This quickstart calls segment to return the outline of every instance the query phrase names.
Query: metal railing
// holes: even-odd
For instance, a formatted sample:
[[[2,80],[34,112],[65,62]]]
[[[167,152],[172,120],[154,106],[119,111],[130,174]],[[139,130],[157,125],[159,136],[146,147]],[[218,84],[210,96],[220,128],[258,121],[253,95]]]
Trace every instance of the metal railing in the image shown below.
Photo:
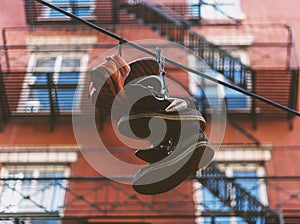
[[[242,214],[246,211],[248,215],[244,218],[246,222],[251,223],[255,223],[259,222],[266,223],[279,223],[279,217],[277,213],[273,210],[268,207],[264,206],[260,201],[234,180],[230,179],[226,177],[225,173],[219,170],[216,163],[211,163],[207,168],[201,171],[201,177],[209,177],[204,179],[198,178],[198,181],[210,191],[215,196],[235,213],[238,214]],[[255,213],[257,212],[266,213],[262,216],[251,215],[251,211]],[[232,192],[235,195],[232,198]]]
[[[233,34],[238,30],[238,34],[249,33],[259,39],[272,33],[275,41],[266,40],[262,41],[257,40],[253,43],[246,45],[241,44],[226,46],[226,44],[215,44],[205,38],[198,33],[184,15],[188,10],[183,8],[188,6],[172,3],[164,5],[156,4],[149,1],[133,1],[115,0],[113,1],[95,1],[92,21],[96,24],[111,23],[115,26],[117,24],[138,24],[143,20],[142,24],[149,27],[167,39],[174,41],[190,49],[216,71],[220,72],[229,80],[247,90],[290,108],[296,109],[297,103],[299,71],[294,48],[294,42],[291,28],[288,26],[283,27],[287,32],[287,39],[275,40],[282,38],[285,31],[277,32],[275,26],[266,24],[265,26],[241,24],[237,27],[227,26],[225,30],[219,26],[211,27],[216,30],[221,30],[218,34],[212,33],[213,36]],[[281,110],[269,106],[254,99],[252,103],[250,112],[252,116],[253,126],[256,126],[256,118],[258,113],[264,115],[277,115],[281,117],[287,117],[291,128],[293,115],[287,113]],[[43,9],[41,5],[32,0],[25,1],[28,6],[27,17],[34,19],[28,24],[37,25],[61,25],[57,20],[48,20],[47,23],[40,23],[37,19]],[[254,60],[250,62],[250,66],[242,63],[240,59],[233,56],[226,50],[232,47],[236,49],[242,49],[248,52]],[[264,85],[271,76],[283,84],[279,86],[275,85]],[[69,20],[63,21],[65,25],[77,26],[77,24]],[[110,18],[110,22],[104,21],[101,14],[108,14]],[[279,56],[280,64],[278,62],[278,57],[273,60],[269,60],[275,55]],[[277,89],[281,89],[282,95],[276,93]],[[270,30],[268,34],[264,32],[270,28],[275,30]],[[79,6],[73,1],[73,7]],[[274,55],[274,50],[281,52]],[[268,55],[266,60],[265,53],[269,51]],[[284,77],[285,83],[279,80]],[[131,22],[127,19],[131,17]],[[279,29],[283,28],[279,24]],[[204,28],[209,30],[209,26]]]
[[[274,210],[264,205],[235,182],[251,178],[255,180],[264,180],[268,187],[268,180],[274,178],[275,180],[281,177],[252,177],[242,176],[228,179],[218,170],[208,171],[213,166],[209,166],[199,177],[193,177],[194,181],[199,181],[202,185],[211,191],[216,197],[210,201],[203,201],[202,209],[196,211],[194,205],[193,197],[178,188],[171,191],[165,194],[152,196],[140,195],[133,191],[129,185],[119,184],[100,176],[86,176],[54,178],[55,177],[33,178],[1,178],[1,187],[5,188],[8,184],[11,186],[27,186],[26,191],[22,191],[18,188],[11,187],[13,194],[19,201],[15,201],[14,204],[5,204],[5,198],[0,198],[2,205],[0,220],[5,220],[14,223],[18,221],[52,220],[71,221],[78,224],[81,221],[88,223],[89,220],[100,220],[103,222],[110,220],[118,221],[123,223],[127,220],[133,222],[143,221],[147,223],[156,220],[166,220],[170,221],[194,222],[195,219],[200,218],[210,220],[205,222],[211,223],[218,218],[241,218],[248,223],[260,223],[277,224],[282,223],[278,214],[279,210]],[[62,207],[56,207],[55,198],[47,198],[46,193],[57,192],[61,196],[60,190],[64,192],[65,201]],[[229,210],[224,209],[218,210],[218,207],[212,210],[205,207],[205,203],[215,204],[219,203],[218,198]],[[299,211],[292,211],[293,217],[286,210],[285,215],[286,220],[299,217]],[[299,177],[292,177],[291,180],[283,177],[281,179],[287,183],[299,183]],[[276,189],[278,194],[286,195],[286,192],[278,186]],[[51,205],[53,210],[46,209],[49,203],[49,207],[52,199],[53,201]],[[29,184],[33,183],[30,192],[28,189]],[[230,192],[234,192],[235,197],[233,198]],[[254,188],[260,188],[257,184]],[[15,209],[15,211],[10,210],[10,208]]]
[[[144,24],[157,31],[167,39],[178,43],[188,48],[207,63],[212,69],[219,72],[236,85],[286,106],[296,109],[297,103],[299,71],[296,53],[295,53],[293,36],[291,26],[277,24],[246,26],[239,26],[240,34],[244,32],[249,33],[249,29],[253,31],[251,35],[257,35],[263,42],[259,40],[255,43],[251,43],[245,46],[239,44],[227,46],[215,44],[209,41],[191,28],[190,24],[181,19],[180,15],[173,11],[171,13],[159,5],[150,4],[145,1],[140,1],[135,4],[130,4],[126,1],[120,1],[122,7],[142,20]],[[232,56],[226,49],[230,48],[243,49],[252,54],[259,49],[262,50],[265,58],[265,51],[269,52],[267,57],[273,57],[274,49],[283,52],[279,57],[274,59],[274,64],[272,64],[272,60],[260,59],[260,55],[256,53],[253,58],[258,58],[258,62],[250,61],[250,66],[244,64],[239,58]],[[284,113],[284,112],[253,99],[251,107],[252,118],[254,128],[256,125],[256,119],[257,113],[272,115],[286,116],[290,123],[292,129],[292,121],[293,115]],[[230,28],[227,30],[221,28],[219,33],[214,35],[228,35],[231,31],[235,32],[236,28]],[[264,33],[268,36],[271,32],[274,36],[274,40],[264,40]],[[267,84],[271,78],[279,83],[271,86]],[[279,88],[282,94],[275,94]],[[267,29],[270,33],[265,33]]]

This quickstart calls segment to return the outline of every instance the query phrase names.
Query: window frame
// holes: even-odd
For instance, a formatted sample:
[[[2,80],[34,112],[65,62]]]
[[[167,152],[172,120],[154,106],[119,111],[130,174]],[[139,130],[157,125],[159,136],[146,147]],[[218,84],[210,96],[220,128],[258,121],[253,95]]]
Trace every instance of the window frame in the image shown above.
[[[42,110],[36,109],[39,105],[37,102],[33,102],[28,101],[31,90],[30,86],[34,84],[34,74],[39,73],[53,73],[53,83],[57,84],[59,77],[59,72],[75,72],[79,74],[77,86],[77,98],[78,104],[76,107],[69,110],[58,110],[63,114],[71,114],[73,109],[79,110],[84,86],[84,81],[86,76],[88,64],[88,60],[89,56],[87,52],[82,51],[62,52],[46,52],[40,51],[38,52],[32,52],[30,56],[27,68],[27,72],[25,76],[20,97],[18,105],[16,112],[19,114],[30,114],[32,113],[42,115],[49,114],[50,108]],[[62,62],[64,58],[69,59],[80,59],[80,64],[79,68],[73,69],[75,68],[62,67]],[[55,57],[55,63],[54,67],[37,67],[37,63],[39,59],[50,59],[51,57]],[[31,104],[33,109],[29,111],[26,110],[26,106]]]
[[[66,188],[69,182],[65,178],[70,177],[70,168],[68,165],[58,164],[54,164],[40,165],[36,164],[22,165],[18,164],[16,165],[10,164],[6,164],[1,169],[1,173],[2,183],[0,187],[0,201],[6,200],[4,192],[5,188],[5,183],[8,182],[13,183],[15,188],[16,184],[20,191],[15,192],[11,193],[14,195],[7,200],[14,203],[12,208],[6,208],[4,207],[2,212],[6,213],[21,214],[43,214],[44,212],[58,214],[62,215],[64,211],[64,205],[67,193]],[[63,173],[63,177],[60,184],[62,187],[57,188],[57,186],[48,183],[42,184],[39,179],[44,171],[49,174],[54,174],[55,172],[59,172]],[[19,173],[20,177],[17,177],[17,180],[5,180],[5,178],[10,178],[9,175]],[[27,172],[32,172],[32,178],[25,179],[23,175]],[[54,199],[53,194],[57,195],[58,194],[60,195],[59,200]],[[32,201],[32,203],[27,203],[30,201],[24,201],[27,199]],[[43,204],[44,208],[37,206]],[[28,187],[28,189],[24,191],[24,187]],[[38,192],[42,189],[47,191]],[[26,185],[25,181],[30,184]],[[46,211],[42,210],[46,207]],[[20,204],[25,202],[25,204],[23,205]],[[37,205],[34,206],[35,202]],[[55,180],[55,177],[52,178]],[[7,194],[10,194],[8,191]]]
[[[212,96],[210,99],[208,95],[204,96],[208,99],[207,103],[214,102],[214,101],[219,103],[216,105],[208,105],[215,110],[219,110],[223,109],[222,103],[225,98],[231,100],[226,95],[226,90],[230,88],[206,79],[202,77],[196,75],[192,73],[188,73],[189,75],[189,89],[192,95],[197,97],[197,93],[205,91],[205,87],[215,87],[217,92],[216,91],[216,96],[215,100]],[[227,111],[231,113],[249,113],[251,110],[251,97],[247,96],[243,94],[245,98],[245,104],[248,106],[246,107],[227,108]],[[206,68],[202,68],[202,72],[221,81],[228,82],[224,76],[224,75],[212,69],[206,63]],[[243,64],[249,64],[250,60],[248,55],[246,51],[242,50],[232,50],[228,52],[230,52],[233,57],[239,57]],[[194,57],[189,57],[188,62],[190,67],[194,67],[198,60]],[[251,79],[248,77],[246,77],[246,83],[247,87],[251,87]],[[235,91],[231,93],[242,94],[234,90],[229,91]],[[233,99],[235,98],[230,98]]]
[[[61,16],[51,16],[51,10],[54,10],[48,7],[44,6],[43,6],[41,10],[42,10],[41,15],[36,19],[39,21],[69,21],[73,20],[69,17],[61,13],[60,12]],[[96,7],[95,0],[88,0],[91,2],[89,3],[77,3],[77,7],[75,8],[80,8],[89,7],[90,15],[86,16],[80,16],[78,17],[83,18],[87,20],[93,20],[95,19],[94,12]],[[71,0],[62,0],[65,2],[59,3],[54,3],[54,5],[60,8],[67,8],[65,11],[72,13],[72,5]],[[46,0],[50,3],[51,3],[52,0]],[[78,16],[79,15],[75,14],[76,15]]]
[[[256,173],[258,189],[259,199],[258,199],[263,205],[268,206],[269,203],[268,198],[268,194],[267,187],[264,181],[260,177],[266,176],[266,172],[265,168],[262,164],[253,162],[249,163],[242,164],[239,162],[232,163],[228,163],[224,162],[225,163],[218,162],[218,168],[223,172],[225,172],[225,175],[230,178],[234,177],[234,172],[251,172],[255,171]],[[204,200],[205,200],[203,187],[200,182],[194,181],[193,185],[195,190],[194,193],[194,200],[196,208],[196,214],[199,214],[201,216],[201,211],[205,211],[204,204]],[[227,221],[231,224],[237,223],[240,218],[237,214],[237,216],[233,216],[223,219]],[[205,218],[200,217],[196,219],[196,223],[204,223]],[[229,189],[231,193],[231,197],[234,198],[234,192]],[[252,177],[254,176],[249,176]]]

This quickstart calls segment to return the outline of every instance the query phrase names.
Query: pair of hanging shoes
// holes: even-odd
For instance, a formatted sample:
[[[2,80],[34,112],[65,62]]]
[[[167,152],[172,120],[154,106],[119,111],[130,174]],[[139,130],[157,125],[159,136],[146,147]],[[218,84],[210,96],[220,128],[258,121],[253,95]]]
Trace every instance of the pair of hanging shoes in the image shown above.
[[[214,150],[210,145],[206,137],[201,131],[197,132],[196,130],[190,130],[178,139],[173,141],[178,144],[172,144],[172,140],[167,144],[165,140],[158,144],[148,149],[141,149],[136,151],[135,155],[144,161],[150,163],[150,164],[137,172],[133,179],[132,185],[135,190],[136,191],[142,194],[156,194],[163,193],[172,189],[179,185],[183,181],[196,172],[197,170],[206,166],[211,162],[214,156]],[[169,132],[167,135],[171,135]]]
[[[203,132],[206,124],[199,111],[192,107],[190,101],[186,99],[168,97],[164,94],[162,81],[159,77],[159,64],[153,59],[145,58],[134,61],[128,65],[122,57],[115,55],[106,60],[106,61],[91,71],[91,83],[89,91],[92,100],[97,107],[103,108],[105,112],[112,116],[112,106],[114,101],[119,100],[117,116],[112,117],[118,121],[118,129],[125,136],[136,139],[146,139],[153,145],[150,149],[136,150],[135,155],[149,164],[135,174],[132,183],[134,189],[141,194],[158,194],[171,190],[199,169],[209,164],[213,158],[215,153]]]
[[[124,114],[118,122],[118,128],[121,133],[129,137],[137,139],[146,139],[153,144],[153,148],[137,150],[134,154],[144,161],[150,164],[137,172],[133,179],[132,185],[135,190],[142,194],[159,194],[171,190],[177,186],[200,168],[207,166],[214,156],[214,151],[203,132],[205,128],[206,122],[199,111],[189,106],[189,101],[184,99],[176,98],[170,98],[161,93],[158,88],[151,86],[144,86],[142,81],[125,88],[125,92],[131,104],[131,109],[128,114]],[[142,80],[144,81],[149,80],[154,78],[150,76]],[[172,107],[176,109],[170,110],[167,109]],[[157,122],[155,125],[155,118]]]

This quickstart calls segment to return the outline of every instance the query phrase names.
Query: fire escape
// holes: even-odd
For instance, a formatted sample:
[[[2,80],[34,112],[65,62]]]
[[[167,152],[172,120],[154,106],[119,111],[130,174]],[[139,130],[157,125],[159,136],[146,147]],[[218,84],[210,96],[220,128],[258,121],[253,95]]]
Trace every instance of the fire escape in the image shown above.
[[[295,56],[292,32],[289,26],[285,25],[282,27],[287,31],[285,43],[258,43],[251,46],[249,51],[257,52],[260,47],[273,47],[279,44],[281,49],[286,51],[283,61],[282,67],[278,68],[271,64],[268,69],[264,66],[250,66],[245,64],[238,58],[233,56],[224,49],[224,46],[220,46],[211,42],[192,29],[193,23],[178,12],[186,12],[187,9],[183,10],[186,6],[175,5],[169,7],[158,4],[153,4],[143,1],[133,4],[128,4],[127,1],[119,1],[119,7],[134,15],[138,19],[142,20],[144,25],[148,26],[152,29],[157,31],[160,35],[171,41],[178,43],[190,49],[196,55],[203,60],[214,70],[224,75],[225,78],[236,85],[269,99],[291,108],[296,109],[297,105],[297,95],[299,70],[295,60]],[[283,116],[287,117],[291,129],[292,123],[293,115],[282,111],[253,99],[251,103],[251,118],[253,123],[253,127],[256,127],[256,119],[258,112],[263,116],[272,114],[273,115]],[[265,80],[278,79],[278,83],[267,85]],[[233,25],[234,29],[239,23]],[[199,102],[203,102],[203,99],[199,99]],[[277,92],[280,88],[280,94]]]
[[[265,97],[279,102],[291,108],[296,109],[297,103],[297,83],[299,71],[298,66],[294,66],[292,61],[294,56],[292,51],[293,47],[292,33],[289,27],[285,27],[288,31],[288,41],[285,46],[287,50],[287,56],[286,63],[282,69],[257,69],[244,64],[241,60],[231,55],[223,47],[207,41],[204,37],[192,30],[192,22],[176,11],[179,7],[174,5],[174,9],[160,4],[153,4],[143,1],[133,4],[129,4],[125,1],[119,1],[119,7],[140,20],[145,25],[156,31],[162,36],[167,39],[178,43],[190,49],[196,55],[203,60],[214,70],[224,75],[225,78],[236,85]],[[260,218],[264,217],[263,223],[279,223],[279,214],[264,205],[237,183],[233,179],[229,179],[218,167],[216,163],[212,163],[208,168],[202,171],[201,177],[197,180],[204,186],[226,206],[230,208],[236,216],[241,216],[248,223],[258,223]],[[251,118],[253,122],[253,127],[256,128],[256,120],[258,103],[262,111],[261,114],[266,115],[274,113],[282,116],[282,112],[262,104],[253,99],[251,105]],[[281,84],[282,98],[275,94],[275,99],[273,94],[277,92],[278,85],[268,85],[261,79],[274,77],[278,78],[283,76],[288,81]],[[232,204],[233,200],[229,199],[228,190],[229,185],[236,193],[234,206]],[[292,114],[286,114],[291,129],[292,127]],[[254,137],[248,135],[242,128],[240,131],[255,141]],[[197,99],[199,104],[203,103],[204,99]],[[207,108],[203,105],[199,105],[203,113],[203,108]],[[251,85],[247,84],[247,80],[251,80]],[[255,144],[260,144],[256,140]],[[234,26],[239,26],[235,23]],[[244,216],[245,212],[248,215]]]
[[[155,5],[142,1],[138,1],[133,4],[129,4],[129,1],[118,0],[113,2],[112,12],[128,13],[134,15],[135,19],[129,20],[130,24],[137,20],[142,22],[142,24],[149,27],[168,40],[176,42],[188,48],[207,63],[212,69],[224,75],[225,78],[240,87],[268,98],[276,101],[291,108],[296,109],[298,87],[298,67],[293,64],[293,43],[291,31],[286,27],[289,35],[288,40],[283,47],[287,53],[286,63],[284,69],[256,69],[242,63],[238,58],[234,57],[222,47],[210,42],[192,29],[193,23],[177,12],[177,9],[160,5]],[[200,177],[193,177],[198,181],[223,203],[225,207],[229,208],[230,212],[221,215],[235,216],[242,217],[246,223],[257,223],[257,219],[265,223],[279,223],[279,214],[268,207],[264,205],[237,183],[235,179],[229,178],[218,168],[217,164],[213,163],[207,169],[203,170]],[[16,116],[8,102],[13,100],[9,96],[16,86],[10,85],[10,71],[9,61],[6,57],[7,63],[5,73],[1,73],[0,80],[0,129],[4,128],[6,122],[11,118]],[[60,88],[77,88],[72,84],[54,84],[51,75],[47,75],[47,84],[43,84],[32,86],[32,88],[45,89],[49,91],[50,101],[50,109],[49,113],[51,130],[54,129],[55,120],[60,116],[55,89]],[[256,120],[257,116],[267,116],[274,113],[282,117],[286,117],[292,129],[293,116],[265,105],[252,98],[249,116],[252,120],[254,128],[256,125]],[[74,205],[78,201],[82,201],[102,214],[108,214],[111,210],[116,210],[123,205],[115,200],[108,209],[101,209],[94,203],[87,200],[84,195],[76,195],[74,192]],[[128,197],[128,201],[155,210],[153,204],[141,201],[138,196],[122,191]],[[26,0],[28,10],[33,13],[27,16],[28,21],[34,25],[35,16],[36,11],[31,9],[32,5],[34,1]],[[3,30],[2,35],[4,44],[2,47],[4,57],[8,56],[9,51],[14,51],[15,49],[7,49],[6,40],[6,33],[11,30]],[[274,85],[267,85],[263,78],[272,78],[276,77],[285,81]],[[236,193],[235,199],[230,198],[228,191],[229,188]],[[113,18],[109,21],[113,24],[121,19],[114,14]],[[197,98],[200,108],[205,109],[205,105],[201,105],[205,100]],[[103,183],[99,183],[99,188],[95,189],[93,193],[104,189]],[[71,192],[69,188],[62,186],[58,184],[59,187]],[[173,204],[167,204],[165,209],[172,208]],[[104,7],[107,7],[109,1],[103,1]],[[181,195],[183,199],[186,199],[187,195]],[[103,204],[107,203],[108,208],[110,202],[104,201]],[[117,186],[111,186],[114,188],[121,191]],[[252,49],[258,49],[261,46],[257,46]],[[13,74],[18,76],[18,71]],[[280,89],[280,95],[276,90]],[[63,20],[61,24],[66,23]]]
[[[230,212],[233,212],[237,216],[241,217],[248,223],[257,223],[263,219],[260,218],[264,217],[263,222],[266,223],[279,223],[279,218],[277,213],[268,207],[264,205],[233,179],[228,178],[225,173],[220,170],[215,162],[213,162],[205,169],[201,171],[201,177],[196,179],[205,187],[223,203],[226,207],[230,208]],[[231,198],[231,192],[235,192],[235,199]]]

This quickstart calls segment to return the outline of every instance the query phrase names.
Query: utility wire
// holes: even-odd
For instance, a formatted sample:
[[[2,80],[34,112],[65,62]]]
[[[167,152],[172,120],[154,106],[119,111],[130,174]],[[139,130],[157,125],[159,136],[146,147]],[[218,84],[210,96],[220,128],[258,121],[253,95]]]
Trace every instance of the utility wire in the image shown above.
[[[214,78],[207,75],[203,73],[187,67],[173,60],[169,59],[165,57],[165,61],[177,67],[189,72],[193,73],[209,80],[227,87],[254,98],[261,101],[288,112],[294,115],[300,116],[300,112],[288,107],[277,103],[273,101],[251,92],[240,87]],[[90,22],[77,16],[58,7],[50,3],[43,0],[35,0],[38,2],[65,15],[71,18],[84,24],[93,29],[111,37],[119,41],[119,44],[127,44],[137,49],[154,57],[156,57],[156,53],[153,52],[137,44],[131,42],[116,34],[109,31]]]

